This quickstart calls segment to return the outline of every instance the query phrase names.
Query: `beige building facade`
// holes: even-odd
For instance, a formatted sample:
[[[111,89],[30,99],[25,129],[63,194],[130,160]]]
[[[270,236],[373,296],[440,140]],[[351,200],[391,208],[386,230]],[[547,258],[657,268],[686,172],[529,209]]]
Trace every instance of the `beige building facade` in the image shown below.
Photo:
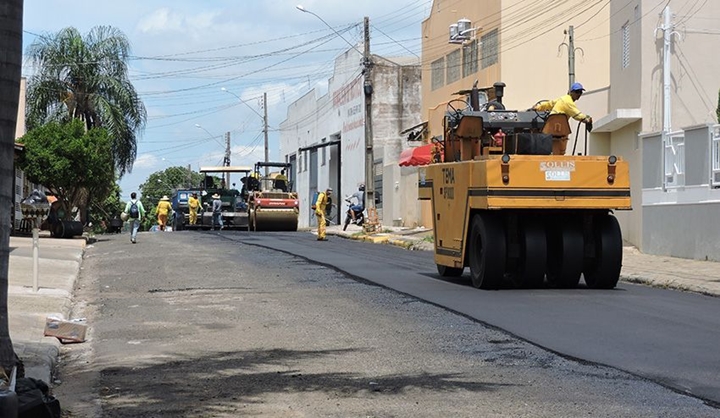
[[[565,94],[572,80],[583,83],[586,91],[577,104],[580,110],[594,118],[594,129],[588,139],[588,150],[584,149],[584,129],[580,128],[576,152],[600,155],[616,154],[630,162],[633,210],[617,213],[625,240],[642,249],[657,234],[643,227],[644,196],[648,198],[648,190],[643,184],[644,165],[665,164],[665,154],[653,156],[650,161],[643,159],[643,137],[663,130],[665,92],[669,91],[673,130],[717,122],[714,111],[720,86],[719,65],[711,52],[720,48],[720,34],[712,25],[720,16],[720,2],[695,2],[683,0],[611,0],[604,2],[569,0],[549,9],[546,2],[522,0],[435,0],[428,18],[422,23],[422,93],[423,119],[428,121],[428,137],[442,136],[442,116],[454,92],[471,88],[475,80],[481,88],[502,80],[507,85],[503,102],[508,109],[525,110],[541,99],[553,99]],[[663,83],[663,9],[667,6],[673,11],[668,32],[673,33],[669,72],[672,81],[668,90]],[[572,134],[567,148],[570,153],[578,126],[571,121]],[[707,184],[703,199],[715,200],[712,186]],[[659,204],[667,204],[667,197],[652,199]],[[662,227],[662,221],[649,226],[654,229]],[[668,193],[666,187],[658,193]]]

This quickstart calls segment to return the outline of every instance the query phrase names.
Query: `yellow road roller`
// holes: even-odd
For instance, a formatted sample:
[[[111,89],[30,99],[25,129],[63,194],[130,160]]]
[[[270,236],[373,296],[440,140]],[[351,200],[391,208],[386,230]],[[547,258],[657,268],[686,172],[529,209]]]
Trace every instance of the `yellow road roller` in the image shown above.
[[[481,104],[481,91],[477,87],[465,92],[467,98],[450,102],[443,120],[444,135],[438,145],[441,158],[419,170],[419,199],[430,200],[433,217],[435,260],[440,276],[460,276],[468,266],[472,282],[476,288],[493,289],[509,287],[535,288],[542,287],[571,288],[578,285],[582,276],[588,288],[612,289],[616,286],[621,271],[623,244],[620,227],[612,211],[631,209],[629,165],[618,156],[552,155],[552,141],[570,133],[567,117],[529,110],[523,111],[506,110],[502,102],[504,83],[494,83],[494,100]]]
[[[283,174],[291,165],[287,163],[271,162],[257,162],[246,183],[249,192],[248,205],[249,228],[253,231],[297,231],[299,214],[299,200],[296,192],[292,192],[292,185]],[[271,168],[280,169],[281,171],[266,175],[262,171]]]

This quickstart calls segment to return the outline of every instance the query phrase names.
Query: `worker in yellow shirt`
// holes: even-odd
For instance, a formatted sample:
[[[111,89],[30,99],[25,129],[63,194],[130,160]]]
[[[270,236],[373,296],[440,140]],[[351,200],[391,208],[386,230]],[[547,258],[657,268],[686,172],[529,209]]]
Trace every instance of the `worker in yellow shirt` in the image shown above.
[[[592,117],[583,113],[578,109],[575,103],[582,95],[585,90],[581,83],[572,83],[569,93],[555,100],[543,101],[535,105],[532,109],[539,111],[550,111],[550,115],[557,114],[562,114],[566,115],[568,119],[572,118],[587,124],[592,124]],[[568,136],[553,138],[553,155],[565,155],[567,146]]]
[[[189,214],[189,223],[192,225],[196,225],[197,221],[198,212],[200,208],[200,202],[197,193],[192,193],[188,200]]]
[[[165,231],[169,214],[172,210],[171,204],[167,195],[164,195],[160,200],[157,206],[156,211],[160,231]]]
[[[284,169],[278,174],[277,174],[273,180],[273,188],[278,189],[284,192],[288,192],[287,185],[288,178],[285,174],[285,170]]]
[[[317,240],[322,241],[327,241],[326,234],[326,222],[325,215],[328,203],[332,192],[332,188],[328,188],[323,192],[319,193],[316,201],[314,205],[315,209],[315,213],[317,221],[318,227],[318,231]]]

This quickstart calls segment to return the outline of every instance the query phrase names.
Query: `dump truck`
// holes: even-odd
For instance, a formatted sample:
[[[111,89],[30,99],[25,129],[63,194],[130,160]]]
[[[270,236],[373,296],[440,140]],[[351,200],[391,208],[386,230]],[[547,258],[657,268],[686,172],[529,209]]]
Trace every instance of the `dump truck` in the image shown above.
[[[273,168],[287,170],[292,166],[288,163],[276,162],[259,162],[255,164],[253,172],[247,179],[244,186],[248,191],[247,195],[249,227],[253,231],[297,231],[299,215],[299,202],[297,193],[292,191],[292,186],[287,179],[277,178],[277,173],[273,176],[263,174],[263,168]]]
[[[623,245],[621,230],[613,211],[631,209],[629,170],[628,163],[618,156],[552,155],[552,141],[571,133],[567,117],[531,110],[507,110],[502,101],[506,84],[499,82],[486,89],[473,88],[460,93],[462,97],[449,102],[443,120],[443,137],[439,144],[442,158],[419,169],[419,199],[431,201],[434,235],[434,259],[440,276],[461,276],[468,266],[473,286],[483,289],[495,289],[509,287],[535,288],[540,287],[572,288],[578,285],[582,276],[588,288],[612,289],[617,285],[621,269]]]

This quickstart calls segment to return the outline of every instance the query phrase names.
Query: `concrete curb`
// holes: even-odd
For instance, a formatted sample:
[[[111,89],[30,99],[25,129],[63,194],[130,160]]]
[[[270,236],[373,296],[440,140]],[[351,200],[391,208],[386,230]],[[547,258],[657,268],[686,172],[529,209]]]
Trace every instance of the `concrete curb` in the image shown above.
[[[634,274],[625,275],[621,273],[620,280],[629,283],[644,285],[656,288],[666,289],[703,294],[707,296],[718,297],[720,294],[715,293],[710,289],[673,280],[665,280],[652,278]]]

